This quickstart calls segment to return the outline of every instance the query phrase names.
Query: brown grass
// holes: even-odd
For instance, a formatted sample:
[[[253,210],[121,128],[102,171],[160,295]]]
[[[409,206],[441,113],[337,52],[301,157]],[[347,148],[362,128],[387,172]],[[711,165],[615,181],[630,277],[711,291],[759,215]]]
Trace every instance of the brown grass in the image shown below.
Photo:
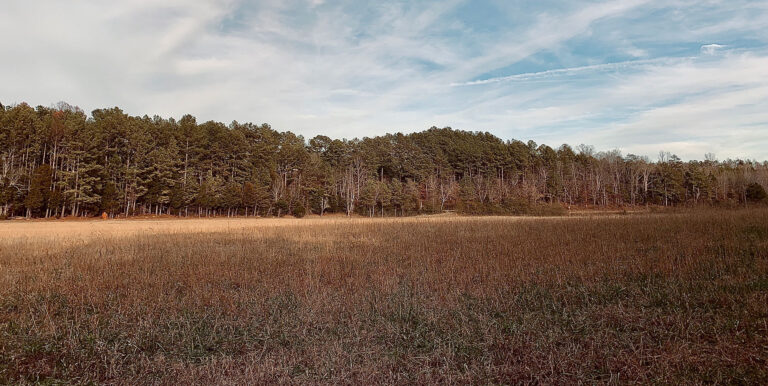
[[[322,383],[493,383],[658,382],[768,383],[768,210],[552,219],[466,218],[251,220],[247,219],[9,223],[0,224],[0,383],[64,382],[71,383],[161,384]]]

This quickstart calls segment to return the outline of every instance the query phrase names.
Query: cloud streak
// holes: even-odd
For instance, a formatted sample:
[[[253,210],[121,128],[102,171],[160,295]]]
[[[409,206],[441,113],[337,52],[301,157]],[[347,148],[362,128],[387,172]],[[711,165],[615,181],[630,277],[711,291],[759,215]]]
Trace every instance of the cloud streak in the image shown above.
[[[716,152],[722,158],[737,156],[768,159],[768,118],[759,107],[767,104],[765,96],[768,38],[756,32],[768,27],[768,8],[760,1],[738,0],[722,2],[635,0],[540,3],[473,1],[384,2],[371,5],[353,1],[313,0],[266,1],[208,0],[154,2],[143,0],[108,3],[89,0],[66,2],[9,0],[0,16],[0,34],[5,37],[0,65],[0,101],[48,105],[63,99],[87,109],[118,105],[131,114],[177,116],[190,112],[202,120],[269,122],[276,128],[310,136],[321,133],[339,137],[369,136],[388,132],[421,130],[433,125],[472,130],[486,130],[504,138],[532,139],[550,144],[587,142],[607,150],[614,147],[652,156],[662,149],[674,151],[685,158],[701,158],[702,150]]]
[[[668,63],[674,60],[670,58],[658,58],[656,59],[627,61],[612,63],[607,63],[592,65],[533,72],[512,75],[459,83],[452,83],[451,86],[471,86],[510,81],[524,81],[542,79],[558,76],[572,76],[590,72],[617,71],[630,69],[655,64]],[[685,58],[678,60],[692,59],[690,58]]]

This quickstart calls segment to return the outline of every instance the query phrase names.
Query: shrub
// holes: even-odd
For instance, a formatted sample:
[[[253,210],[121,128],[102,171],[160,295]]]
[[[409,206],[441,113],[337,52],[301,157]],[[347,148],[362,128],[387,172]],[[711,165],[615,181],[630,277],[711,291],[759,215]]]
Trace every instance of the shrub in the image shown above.
[[[768,195],[762,185],[758,183],[752,183],[747,187],[746,192],[746,197],[748,201],[755,202],[759,202],[766,201]]]
[[[562,216],[567,215],[567,211],[562,205],[553,203],[547,204],[539,204],[532,207],[529,213],[530,215],[539,216]]]
[[[286,214],[287,214],[289,206],[288,204],[289,203],[284,200],[280,199],[275,203],[275,207],[277,211],[278,216],[280,217]]]
[[[293,209],[292,215],[297,218],[301,218],[305,216],[306,212],[306,210],[304,206],[300,204],[297,204]]]
[[[511,214],[516,215],[522,215],[529,214],[531,210],[532,206],[529,200],[521,198],[513,198],[508,200],[503,203],[504,208]]]

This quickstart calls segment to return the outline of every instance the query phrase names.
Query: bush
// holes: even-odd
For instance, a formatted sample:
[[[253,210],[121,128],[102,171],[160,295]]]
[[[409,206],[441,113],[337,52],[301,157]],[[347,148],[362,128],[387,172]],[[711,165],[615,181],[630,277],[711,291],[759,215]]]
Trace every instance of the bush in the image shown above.
[[[531,204],[529,200],[521,198],[512,198],[512,199],[505,201],[502,205],[510,214],[515,215],[523,215],[530,214],[533,205]]]
[[[528,214],[535,216],[563,216],[568,214],[568,211],[560,204],[551,203],[549,204],[541,204],[533,206]]]
[[[301,218],[305,216],[306,212],[306,210],[304,206],[300,204],[297,204],[293,209],[292,215],[297,218]]]
[[[286,214],[287,214],[289,206],[287,202],[284,200],[280,199],[275,203],[275,207],[277,211],[278,216],[281,217]]]
[[[567,211],[562,205],[554,203],[533,203],[525,199],[512,199],[500,204],[483,203],[485,204],[471,202],[462,204],[457,207],[458,212],[467,215],[505,215],[528,216],[562,216],[567,215]]]
[[[755,202],[759,202],[766,201],[768,195],[762,185],[758,183],[752,183],[747,187],[746,192],[746,197],[748,201]]]
[[[526,199],[520,198],[516,198],[511,200],[510,200],[503,203],[503,207],[508,214],[523,216],[564,216],[568,214],[567,209],[563,207],[563,205],[555,203],[533,203]]]

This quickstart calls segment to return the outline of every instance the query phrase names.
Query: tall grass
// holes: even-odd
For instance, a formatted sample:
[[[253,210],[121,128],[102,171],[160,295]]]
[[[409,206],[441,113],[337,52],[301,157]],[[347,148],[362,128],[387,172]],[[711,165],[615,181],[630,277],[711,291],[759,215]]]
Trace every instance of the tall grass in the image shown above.
[[[385,220],[315,222],[294,221],[291,226],[248,228],[215,232],[137,233],[130,236],[107,235],[60,247],[61,239],[6,238],[0,241],[0,383],[64,381],[74,383],[341,383],[684,382],[768,383],[768,210],[755,210],[586,218],[534,219],[484,218],[431,221]]]

